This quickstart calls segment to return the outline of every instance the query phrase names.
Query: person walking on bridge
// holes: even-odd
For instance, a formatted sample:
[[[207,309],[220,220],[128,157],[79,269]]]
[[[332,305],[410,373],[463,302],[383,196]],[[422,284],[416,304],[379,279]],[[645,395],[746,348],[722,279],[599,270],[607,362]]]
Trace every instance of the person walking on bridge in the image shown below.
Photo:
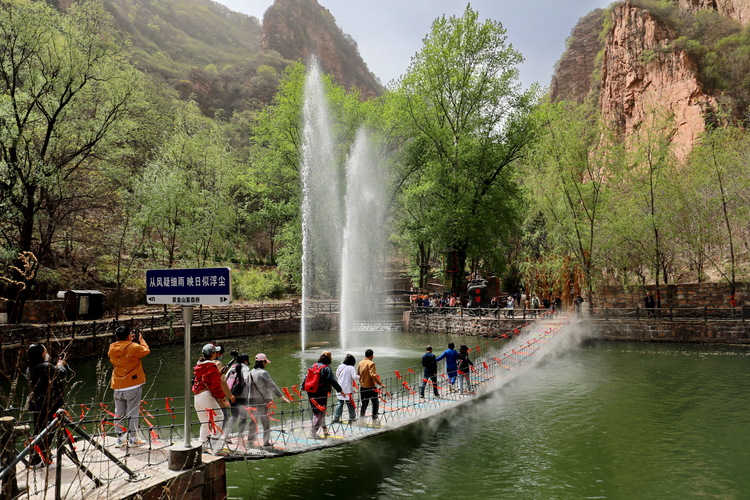
[[[253,369],[248,373],[245,383],[249,387],[248,398],[248,403],[255,418],[251,419],[250,428],[248,434],[251,446],[254,441],[258,426],[259,420],[263,427],[263,447],[273,447],[271,440],[271,433],[270,410],[269,406],[275,397],[279,397],[286,403],[290,402],[283,394],[271,377],[265,366],[271,363],[265,353],[258,353],[255,357],[255,361]]]
[[[347,354],[342,364],[337,368],[336,377],[342,388],[342,392],[337,395],[338,402],[334,412],[333,424],[340,423],[343,412],[344,405],[346,405],[348,410],[350,425],[356,421],[356,408],[353,401],[353,397],[355,382],[360,379],[354,367],[356,360],[352,354]]]
[[[327,351],[322,353],[318,360],[308,371],[301,385],[308,395],[313,416],[312,421],[312,425],[310,437],[313,439],[321,439],[318,433],[319,428],[323,430],[323,438],[328,437],[328,433],[325,418],[327,406],[328,394],[332,386],[338,393],[342,393],[342,388],[336,380],[330,367],[331,361],[331,354]]]
[[[432,346],[427,346],[426,351],[422,358],[422,365],[424,369],[423,376],[420,387],[420,398],[424,398],[426,384],[430,381],[433,388],[434,396],[439,398],[439,393],[437,383],[437,365],[436,356],[434,355]]]
[[[445,359],[446,361],[446,370],[450,385],[450,391],[454,391],[454,385],[457,374],[457,365],[458,353],[455,349],[455,343],[450,342],[447,349],[439,356],[436,358],[436,362]]]
[[[146,444],[139,436],[139,425],[138,418],[142,394],[142,390],[146,380],[141,360],[150,353],[150,349],[141,332],[136,343],[135,335],[127,324],[116,327],[115,333],[117,341],[109,345],[108,355],[113,368],[111,380],[111,387],[114,391],[115,413],[117,417],[114,428],[122,430],[117,439],[116,446],[119,447],[127,445],[134,446]],[[124,431],[123,420],[128,419],[128,431]]]
[[[360,361],[357,369],[360,379],[360,417],[364,418],[369,403],[372,402],[372,417],[373,423],[377,421],[379,410],[379,399],[376,385],[386,388],[376,370],[375,363],[373,362],[374,354],[372,349],[365,350],[365,358]]]
[[[219,410],[223,407],[229,407],[230,403],[225,395],[221,382],[221,375],[218,367],[214,362],[221,348],[212,344],[206,344],[202,349],[202,355],[194,368],[194,381],[192,387],[192,391],[194,395],[194,406],[201,424],[199,438],[199,442],[206,447],[206,451],[220,451],[223,445],[222,434],[223,413]],[[214,440],[215,444],[208,440]]]
[[[459,390],[463,393],[472,391],[472,387],[470,379],[470,367],[474,364],[469,357],[469,349],[467,345],[461,344],[459,351],[458,359],[459,377]],[[466,389],[464,389],[464,381],[466,384]]]

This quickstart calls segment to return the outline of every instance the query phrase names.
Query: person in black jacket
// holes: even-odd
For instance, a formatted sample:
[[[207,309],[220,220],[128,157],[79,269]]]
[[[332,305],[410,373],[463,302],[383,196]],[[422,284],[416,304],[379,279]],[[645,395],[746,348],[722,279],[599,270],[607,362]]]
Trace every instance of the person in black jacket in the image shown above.
[[[466,392],[471,392],[472,388],[470,377],[470,366],[473,366],[473,362],[469,358],[469,347],[462,343],[459,350],[458,360],[459,380],[459,390],[464,393],[464,380],[466,383]]]
[[[331,361],[331,357],[327,353],[323,353],[318,360],[308,372],[302,382],[302,386],[304,389],[307,378],[311,376],[310,371],[319,369],[319,381],[317,389],[313,392],[308,391],[308,395],[313,416],[312,421],[312,427],[310,437],[314,439],[321,439],[317,431],[322,428],[323,432],[323,438],[327,438],[328,434],[325,419],[327,404],[328,393],[331,387],[335,388],[338,393],[342,393],[342,389],[335,377],[330,367]]]
[[[434,355],[432,346],[427,346],[426,351],[422,358],[422,365],[424,369],[422,381],[420,387],[420,397],[424,399],[425,387],[429,380],[432,384],[435,397],[439,397],[439,393],[437,385],[437,365],[436,356]]]
[[[37,436],[54,418],[55,413],[64,405],[64,382],[68,373],[62,355],[55,365],[49,362],[50,356],[43,344],[39,343],[30,345],[28,352],[28,365],[27,374],[30,384],[30,395],[28,409],[34,413],[34,435]],[[39,450],[33,450],[30,458],[29,465],[34,466],[41,464],[47,466],[51,460],[51,441],[54,433],[49,433],[39,444]]]

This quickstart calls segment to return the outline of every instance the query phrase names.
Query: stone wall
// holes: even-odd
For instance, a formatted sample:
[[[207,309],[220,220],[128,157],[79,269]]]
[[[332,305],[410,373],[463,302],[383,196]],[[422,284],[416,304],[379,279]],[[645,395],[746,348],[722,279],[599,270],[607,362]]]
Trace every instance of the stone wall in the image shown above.
[[[191,325],[191,344],[202,344],[213,340],[279,333],[291,333],[300,331],[300,318],[242,322],[220,323]],[[51,336],[46,346],[53,356],[65,349],[69,352],[71,358],[82,359],[105,357],[109,346],[115,340],[114,335],[88,335],[62,339]],[[143,335],[150,347],[170,345],[184,345],[184,331],[181,325],[172,327],[167,326],[153,329],[143,328]],[[2,356],[0,369],[10,373],[17,369],[25,370],[27,345],[2,345]],[[325,330],[337,325],[338,315],[319,315],[309,319],[310,328],[314,330]]]
[[[617,319],[619,320],[585,320],[584,324],[590,329],[595,338],[610,340],[646,341],[723,344],[750,344],[750,321],[735,320],[707,321],[696,320],[692,321],[669,321],[653,319],[631,320]]]
[[[404,330],[428,333],[434,333],[481,336],[494,337],[492,336],[510,335],[529,323],[528,319],[519,318],[515,319],[508,319],[461,317],[451,315],[435,314],[414,314],[410,311],[404,311],[403,316]]]
[[[672,284],[660,287],[660,292],[663,308],[697,307],[728,308],[730,291],[728,283],[695,283],[693,284]],[[600,287],[595,296],[593,302],[594,307],[625,308],[644,307],[643,297],[650,291],[656,298],[656,289],[653,285],[625,290],[621,287],[610,286]],[[736,296],[737,306],[741,307],[745,304],[750,304],[750,283],[736,283]]]
[[[149,485],[137,493],[123,497],[122,500],[154,500],[175,499],[198,500],[223,500],[227,498],[225,460],[204,455],[206,462],[192,470],[185,471],[176,476],[162,481],[155,485]]]
[[[641,320],[633,319],[585,319],[582,324],[591,331],[594,338],[609,340],[678,342],[695,343],[750,344],[750,322],[741,319],[704,321],[699,319],[672,321],[645,317]],[[418,332],[486,336],[499,336],[505,334],[509,335],[522,328],[529,320],[515,319],[472,318],[434,314],[412,314],[408,310],[404,315],[404,329]]]
[[[48,323],[62,320],[64,317],[64,300],[35,300],[25,302],[24,307],[23,316],[24,322],[31,323]]]

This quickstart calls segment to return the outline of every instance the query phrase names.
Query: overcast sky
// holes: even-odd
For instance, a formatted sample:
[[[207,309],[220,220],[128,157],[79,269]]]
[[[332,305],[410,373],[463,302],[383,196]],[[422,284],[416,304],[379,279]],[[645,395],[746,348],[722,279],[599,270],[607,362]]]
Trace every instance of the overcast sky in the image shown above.
[[[461,0],[318,0],[318,3],[330,11],[341,29],[357,41],[360,53],[372,72],[385,84],[405,73],[412,56],[421,49],[423,39],[429,32],[432,21],[441,16],[461,16],[468,2]],[[544,87],[549,85],[554,66],[564,50],[566,40],[578,20],[595,8],[608,6],[612,0],[578,0],[571,2],[555,0],[472,0],[471,5],[483,19],[493,19],[501,22],[507,32],[508,42],[524,56],[525,62],[521,67],[521,82],[525,88],[536,81]],[[273,4],[273,0],[216,0],[233,10],[255,16],[261,20],[266,9]]]

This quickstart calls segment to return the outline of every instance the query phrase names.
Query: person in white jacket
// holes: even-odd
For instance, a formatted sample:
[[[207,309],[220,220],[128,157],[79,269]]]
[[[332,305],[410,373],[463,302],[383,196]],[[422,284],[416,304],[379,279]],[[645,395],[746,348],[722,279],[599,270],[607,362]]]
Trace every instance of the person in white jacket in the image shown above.
[[[356,421],[356,409],[353,402],[354,382],[360,379],[355,368],[356,361],[353,355],[347,354],[343,362],[338,368],[336,374],[336,378],[341,386],[342,392],[337,394],[338,402],[333,415],[333,424],[340,423],[343,412],[344,405],[346,404],[349,414],[349,422],[350,424]]]

